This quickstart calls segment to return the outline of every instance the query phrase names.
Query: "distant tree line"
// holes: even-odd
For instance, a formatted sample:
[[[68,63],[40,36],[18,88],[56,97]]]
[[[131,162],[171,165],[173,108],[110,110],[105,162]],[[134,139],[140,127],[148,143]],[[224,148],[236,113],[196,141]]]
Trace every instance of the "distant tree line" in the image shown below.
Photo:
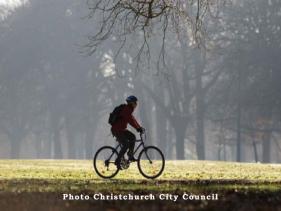
[[[278,58],[281,43],[279,1],[233,1],[230,6],[221,1],[188,1],[188,5],[179,1],[146,1],[87,1],[89,3],[73,1],[46,1],[32,0],[30,4],[19,9],[7,19],[0,23],[0,145],[8,147],[8,157],[13,158],[29,157],[44,158],[85,158],[90,159],[97,148],[102,145],[115,143],[110,134],[107,119],[109,112],[118,104],[122,103],[127,95],[134,94],[141,99],[136,114],[148,131],[148,142],[159,146],[163,151],[167,159],[206,159],[271,162],[281,161],[280,136],[280,62]],[[105,2],[109,6],[115,2],[119,4],[112,13],[104,7]],[[80,19],[90,12],[89,19]],[[119,24],[115,27],[108,28],[111,24]],[[100,16],[104,12],[112,16]],[[89,33],[89,41],[84,37]],[[5,152],[2,148],[0,156]]]

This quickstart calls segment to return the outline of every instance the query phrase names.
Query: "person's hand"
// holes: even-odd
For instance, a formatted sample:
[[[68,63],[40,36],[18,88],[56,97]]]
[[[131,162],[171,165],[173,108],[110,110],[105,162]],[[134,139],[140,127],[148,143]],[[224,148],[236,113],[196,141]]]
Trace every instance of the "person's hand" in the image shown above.
[[[141,127],[137,129],[137,132],[142,133],[140,134],[144,133],[145,129],[142,127]]]

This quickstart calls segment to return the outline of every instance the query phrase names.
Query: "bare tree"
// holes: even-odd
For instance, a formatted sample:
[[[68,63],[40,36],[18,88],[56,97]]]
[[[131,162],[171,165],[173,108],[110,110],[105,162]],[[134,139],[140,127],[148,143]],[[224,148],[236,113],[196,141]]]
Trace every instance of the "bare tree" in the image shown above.
[[[205,18],[218,17],[221,6],[225,5],[225,0],[117,0],[87,0],[88,6],[90,12],[87,18],[94,18],[100,23],[98,31],[93,35],[88,37],[90,41],[85,45],[87,54],[92,55],[105,40],[111,39],[120,41],[119,47],[115,54],[115,60],[119,56],[121,52],[126,50],[131,41],[135,41],[134,36],[142,36],[142,43],[134,48],[135,52],[136,68],[139,69],[139,64],[144,60],[150,64],[150,57],[151,53],[150,44],[150,37],[157,33],[161,33],[162,40],[162,44],[158,50],[158,60],[156,64],[159,71],[161,65],[165,65],[165,45],[167,30],[170,29],[178,36],[185,36],[192,44],[196,44],[198,47],[205,46],[206,30],[204,23]]]

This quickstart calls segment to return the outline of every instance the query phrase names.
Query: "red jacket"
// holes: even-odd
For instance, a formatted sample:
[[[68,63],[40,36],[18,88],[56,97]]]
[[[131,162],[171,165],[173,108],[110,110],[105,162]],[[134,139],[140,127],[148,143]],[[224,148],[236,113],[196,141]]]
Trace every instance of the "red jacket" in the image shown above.
[[[125,105],[120,112],[120,119],[114,124],[112,126],[111,130],[114,135],[115,135],[126,130],[128,123],[133,127],[136,129],[140,128],[141,127],[132,114],[134,110],[134,108],[129,105]]]

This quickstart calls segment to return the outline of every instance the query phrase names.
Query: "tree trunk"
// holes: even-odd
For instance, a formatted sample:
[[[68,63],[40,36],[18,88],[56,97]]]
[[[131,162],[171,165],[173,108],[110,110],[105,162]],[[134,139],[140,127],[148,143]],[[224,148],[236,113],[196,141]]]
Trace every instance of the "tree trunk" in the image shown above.
[[[271,145],[271,133],[269,132],[265,132],[262,137],[262,162],[265,163],[270,163],[271,159],[270,160],[271,149],[270,151]]]
[[[217,152],[217,158],[220,162],[221,158],[221,147],[219,145]]]
[[[167,123],[167,134],[166,141],[167,145],[165,146],[164,150],[167,155],[167,158],[170,159],[174,159],[173,157],[172,150],[174,146],[173,141],[173,128],[170,122],[169,121],[165,122]]]
[[[54,144],[54,158],[57,159],[62,159],[63,156],[62,155],[61,143],[60,134],[60,130],[61,129],[57,128],[55,129],[54,130],[53,138]]]
[[[67,157],[70,159],[75,159],[76,157],[76,151],[75,138],[75,134],[76,132],[71,120],[72,119],[68,116],[66,116],[65,119],[65,127],[67,135],[68,148],[67,152]]]
[[[217,154],[217,158],[219,161],[222,160],[221,156],[222,158],[221,153],[222,155],[223,142],[222,144],[223,140],[222,142],[223,138],[221,134],[218,136],[218,145]]]
[[[59,118],[58,118],[54,116],[53,117],[52,125],[53,129],[53,140],[54,146],[53,144],[54,150],[54,158],[57,159],[61,159],[62,157],[61,141],[60,136],[60,131],[61,133],[60,129]]]
[[[273,110],[272,108],[264,107],[261,112],[263,120],[263,121],[262,125],[265,130],[262,135],[262,162],[264,163],[268,163],[272,160],[270,158],[271,152],[271,138],[272,132],[270,128],[272,128],[272,110]]]
[[[197,158],[200,160],[205,160],[205,154],[204,125],[205,104],[204,99],[204,95],[202,81],[203,70],[204,66],[203,63],[206,61],[203,61],[201,53],[198,56],[198,61],[199,61],[196,65],[196,115],[196,144]]]
[[[140,107],[140,117],[142,121],[143,127],[144,127],[148,130],[146,144],[148,145],[152,145],[152,136],[151,134],[153,130],[152,131],[152,127],[150,123],[151,122],[153,118],[152,117],[152,109],[151,102],[148,98],[144,97],[146,96],[143,89],[142,93],[141,91],[143,102],[146,102],[147,103],[143,103]],[[150,120],[149,118],[150,116]],[[138,140],[138,137],[137,138]]]
[[[86,151],[86,159],[91,159],[93,156],[93,149],[94,151],[93,147],[94,137],[95,131],[97,127],[97,121],[93,121],[90,125],[92,127],[88,127],[86,131],[85,141]],[[96,119],[98,119],[97,117]]]
[[[34,136],[35,136],[36,143],[35,144],[36,154],[36,158],[38,159],[42,157],[42,145],[43,141],[40,133],[39,132],[35,132]]]
[[[68,128],[67,131],[68,148],[68,158],[71,159],[75,159],[76,157],[76,150],[75,135],[75,131],[72,130],[74,129]]]
[[[197,95],[196,115],[197,116],[196,121],[197,128],[196,129],[196,144],[197,156],[199,160],[205,160],[205,149],[204,130],[204,108],[203,95],[202,97],[200,93],[198,97]]]
[[[224,136],[223,138],[223,154],[224,152],[223,156],[223,160],[226,161],[226,140]]]
[[[258,158],[257,145],[255,140],[253,140],[253,143],[252,141],[254,152],[255,162],[258,162]]]
[[[7,134],[10,141],[11,145],[10,157],[13,159],[17,159],[20,158],[20,153],[22,140],[23,140],[25,136],[25,132],[20,126],[16,126],[12,129],[14,130],[9,131],[8,134]]]
[[[174,123],[173,125],[175,130],[176,142],[176,158],[179,160],[184,160],[185,158],[185,147],[184,143],[185,133],[187,126],[187,124],[184,119],[177,118],[172,122]]]
[[[197,141],[196,142],[197,158],[200,160],[205,160],[205,148],[204,131],[204,120],[202,119],[197,119],[197,130],[196,137]]]
[[[236,127],[237,125],[237,135],[236,152],[236,160],[237,162],[241,162],[241,71],[242,70],[238,69],[238,95],[237,114]]]
[[[167,146],[167,139],[166,122],[167,121],[164,117],[160,109],[156,109],[156,121],[157,119],[156,125],[157,131],[157,145],[161,150],[165,150]]]
[[[184,160],[185,158],[185,153],[184,138],[185,132],[182,130],[175,130],[176,134],[176,156],[177,160]]]
[[[43,153],[44,157],[48,158],[52,158],[52,140],[51,142],[52,138],[52,131],[49,131],[46,135],[46,137],[44,141],[44,149]]]
[[[13,159],[18,159],[20,157],[20,153],[21,139],[18,135],[14,134],[16,135],[10,135],[11,150],[10,157]]]

